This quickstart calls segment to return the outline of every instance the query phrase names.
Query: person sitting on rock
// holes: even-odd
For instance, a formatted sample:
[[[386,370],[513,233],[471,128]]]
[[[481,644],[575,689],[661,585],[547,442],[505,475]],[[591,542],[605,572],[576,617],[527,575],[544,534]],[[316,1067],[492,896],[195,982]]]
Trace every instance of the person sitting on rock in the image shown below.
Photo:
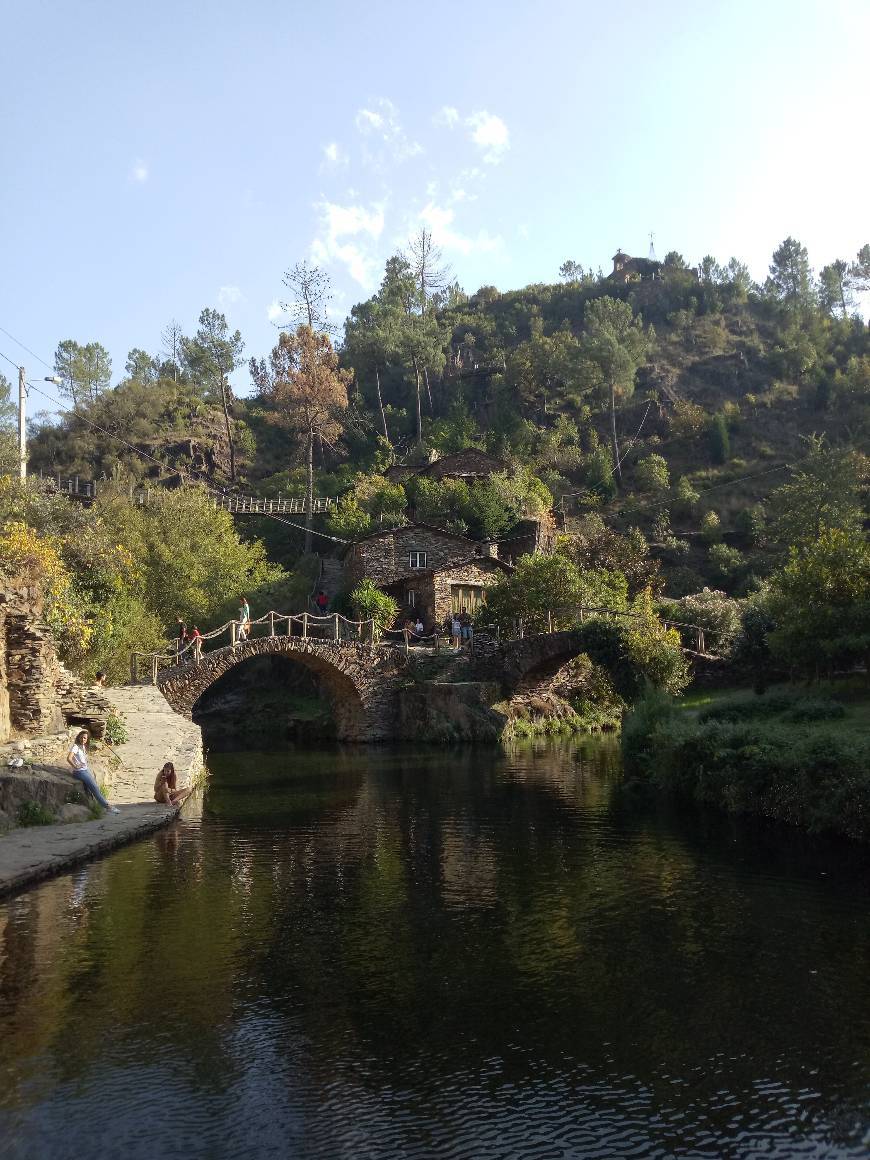
[[[186,796],[185,791],[177,789],[177,779],[173,762],[166,762],[155,780],[154,797],[156,802],[170,806],[175,806]]]
[[[95,778],[89,767],[87,748],[89,735],[85,729],[78,733],[66,759],[72,770],[72,777],[79,782],[86,794],[96,800],[101,807],[111,813],[116,814],[120,812],[117,807],[111,806],[100,791]]]

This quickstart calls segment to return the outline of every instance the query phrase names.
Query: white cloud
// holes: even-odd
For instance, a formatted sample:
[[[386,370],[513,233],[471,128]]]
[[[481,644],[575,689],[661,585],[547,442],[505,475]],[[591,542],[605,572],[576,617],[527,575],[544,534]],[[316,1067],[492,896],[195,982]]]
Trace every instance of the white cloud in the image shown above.
[[[131,167],[129,175],[130,180],[137,183],[144,183],[149,178],[149,169],[147,164],[143,159],[139,158],[134,161]]]
[[[494,164],[500,161],[510,144],[508,127],[502,119],[496,115],[483,110],[472,114],[466,118],[465,123],[471,130],[471,138],[475,145],[482,150],[483,161]]]
[[[284,313],[284,308],[280,302],[274,298],[267,308],[267,317],[270,322],[276,322]]]
[[[419,213],[419,221],[430,229],[434,243],[446,250],[451,250],[466,256],[473,253],[491,253],[499,251],[503,248],[503,239],[499,236],[492,236],[486,230],[481,230],[474,236],[465,235],[454,228],[455,213],[452,209],[429,202]]]
[[[239,287],[234,285],[224,285],[219,288],[217,299],[218,305],[223,306],[235,303],[241,300],[243,296]]]
[[[325,158],[328,163],[333,164],[345,163],[347,159],[346,155],[337,142],[330,142],[322,147]]]
[[[321,220],[320,229],[312,244],[311,253],[313,261],[321,263],[339,262],[346,266],[351,277],[362,286],[367,287],[371,284],[376,263],[374,246],[384,230],[384,208],[380,205],[373,205],[369,208],[362,205],[340,205],[328,202],[322,202],[317,205]]]
[[[433,123],[437,126],[453,129],[459,122],[460,118],[459,110],[454,107],[445,105],[433,116]]]
[[[359,132],[365,137],[380,139],[395,160],[403,160],[422,153],[424,149],[420,143],[410,139],[402,128],[396,106],[388,98],[380,98],[374,102],[375,108],[363,108],[357,111],[355,118],[355,124]]]

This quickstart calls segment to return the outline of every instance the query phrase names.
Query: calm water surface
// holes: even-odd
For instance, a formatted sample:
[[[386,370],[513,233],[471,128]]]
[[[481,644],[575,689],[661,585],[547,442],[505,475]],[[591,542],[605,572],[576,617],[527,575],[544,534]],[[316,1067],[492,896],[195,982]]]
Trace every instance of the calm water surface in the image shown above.
[[[870,924],[867,917],[868,853],[849,846],[822,847],[793,835],[708,817],[675,817],[631,807],[620,793],[614,751],[605,744],[551,743],[514,751],[299,751],[284,755],[234,754],[215,758],[202,815],[0,906],[0,1154],[4,1157],[526,1157],[853,1157],[870,1153]]]

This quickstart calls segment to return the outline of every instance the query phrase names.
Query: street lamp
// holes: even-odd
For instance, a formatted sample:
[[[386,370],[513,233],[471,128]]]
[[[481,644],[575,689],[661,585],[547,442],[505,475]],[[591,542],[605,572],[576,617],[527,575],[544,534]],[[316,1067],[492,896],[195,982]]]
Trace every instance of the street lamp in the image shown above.
[[[26,378],[25,369],[22,365],[19,369],[18,427],[19,455],[19,475],[21,480],[26,480],[27,461],[25,416],[26,400]],[[44,381],[59,385],[62,381],[58,376],[45,376]]]

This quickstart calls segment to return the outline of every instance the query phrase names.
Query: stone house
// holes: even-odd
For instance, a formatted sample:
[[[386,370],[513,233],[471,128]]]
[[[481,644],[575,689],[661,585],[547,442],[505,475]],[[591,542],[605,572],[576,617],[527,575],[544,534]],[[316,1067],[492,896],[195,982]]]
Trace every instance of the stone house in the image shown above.
[[[416,466],[397,464],[387,469],[384,474],[392,483],[403,483],[411,477],[417,477],[441,480],[445,479],[462,480],[468,483],[478,479],[484,479],[497,472],[507,471],[507,464],[493,456],[477,448],[469,447],[455,453],[441,457],[426,465]]]
[[[402,620],[419,615],[427,628],[442,623],[451,612],[465,611],[474,614],[485,601],[485,590],[502,574],[510,570],[510,566],[497,558],[497,546],[490,542],[479,542],[424,523],[412,523],[402,527],[378,531],[351,543],[345,550],[343,564],[344,587],[349,591],[362,579],[368,578],[400,604]]]

